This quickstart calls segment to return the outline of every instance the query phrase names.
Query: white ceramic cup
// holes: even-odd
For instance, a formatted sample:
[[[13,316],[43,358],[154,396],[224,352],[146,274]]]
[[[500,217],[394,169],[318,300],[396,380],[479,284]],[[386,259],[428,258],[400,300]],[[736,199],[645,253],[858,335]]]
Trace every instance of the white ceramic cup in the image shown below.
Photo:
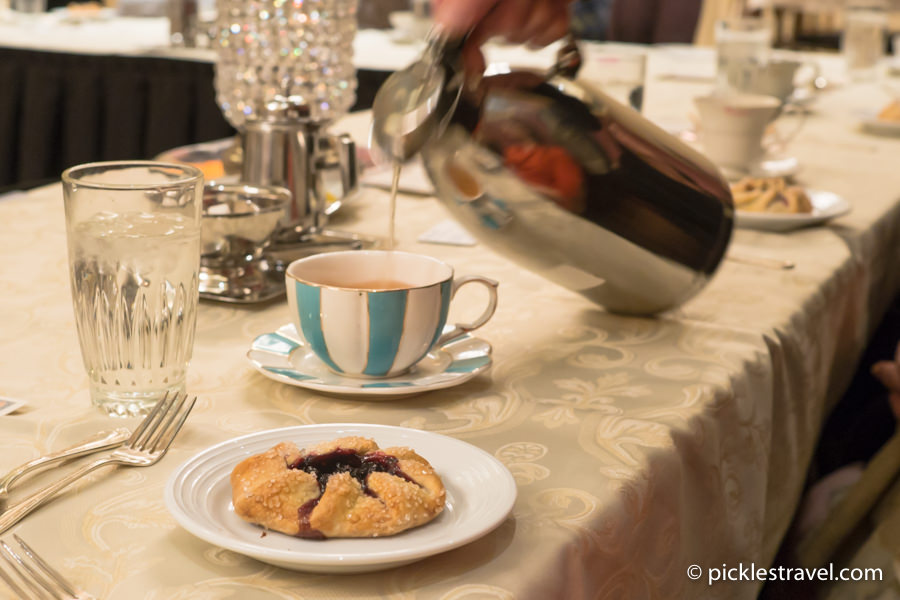
[[[727,73],[729,86],[738,91],[747,93],[772,96],[778,98],[783,102],[788,102],[794,93],[797,86],[798,73],[802,70],[811,72],[808,77],[802,77],[807,86],[819,75],[820,70],[817,64],[812,62],[803,62],[789,59],[777,58],[763,63],[748,62],[744,63],[735,62],[730,65]]]
[[[291,317],[298,332],[317,356],[334,372],[353,377],[383,378],[401,374],[416,364],[432,349],[483,325],[493,316],[497,303],[497,282],[481,276],[466,276],[455,279],[452,267],[436,259],[422,255],[392,251],[347,251],[320,254],[294,261],[286,271],[287,295]],[[451,301],[460,287],[468,283],[481,283],[489,292],[488,305],[480,317],[470,324],[457,324],[448,331],[444,330]]]
[[[700,120],[700,138],[707,155],[720,166],[741,170],[747,170],[760,161],[768,149],[764,141],[767,128],[780,112],[782,102],[774,96],[734,93],[736,94],[715,94],[694,98]]]

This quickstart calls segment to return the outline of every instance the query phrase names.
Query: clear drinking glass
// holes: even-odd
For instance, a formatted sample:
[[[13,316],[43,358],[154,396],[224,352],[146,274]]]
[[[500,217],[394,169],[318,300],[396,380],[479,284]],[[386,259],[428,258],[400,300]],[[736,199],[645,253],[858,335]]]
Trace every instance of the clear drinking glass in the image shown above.
[[[646,71],[646,54],[644,50],[628,47],[624,45],[600,45],[589,50],[582,74],[585,79],[595,83],[603,91],[619,102],[638,111],[642,111]]]
[[[877,75],[877,70],[880,60],[884,57],[885,49],[885,34],[888,23],[887,12],[882,4],[872,5],[852,5],[847,7],[845,11],[845,24],[842,39],[842,51],[846,62],[848,74],[852,79],[875,79]]]
[[[47,0],[12,0],[12,8],[23,15],[38,15],[47,11]]]
[[[85,368],[88,372],[92,402],[112,416],[130,416],[146,413],[168,391],[184,391],[186,370],[192,353],[198,301],[198,283],[203,176],[199,170],[190,166],[144,161],[83,164],[67,170],[62,176],[64,190],[70,276],[76,324]]]
[[[736,80],[740,80],[748,66],[765,64],[768,60],[773,41],[773,30],[771,22],[764,18],[756,17],[744,17],[717,22],[715,29],[715,40],[717,56],[717,83],[720,89],[727,89],[733,87]]]

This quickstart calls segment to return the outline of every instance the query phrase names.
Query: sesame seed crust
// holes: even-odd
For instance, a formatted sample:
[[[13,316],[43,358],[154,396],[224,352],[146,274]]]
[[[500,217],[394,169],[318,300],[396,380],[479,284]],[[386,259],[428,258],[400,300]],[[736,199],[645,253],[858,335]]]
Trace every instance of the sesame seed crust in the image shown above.
[[[292,442],[283,442],[263,453],[249,457],[236,466],[231,475],[233,502],[236,514],[245,520],[282,533],[313,538],[389,536],[429,522],[443,511],[446,494],[442,481],[427,461],[409,448],[395,447],[380,449],[373,440],[360,437],[346,437],[313,445],[300,450]],[[334,471],[322,470],[321,464],[338,464]]]

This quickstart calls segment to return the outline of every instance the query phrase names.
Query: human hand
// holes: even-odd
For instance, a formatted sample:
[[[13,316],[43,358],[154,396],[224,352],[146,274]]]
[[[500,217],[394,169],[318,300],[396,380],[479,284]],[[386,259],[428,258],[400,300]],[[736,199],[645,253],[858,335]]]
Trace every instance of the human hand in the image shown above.
[[[900,420],[900,345],[899,343],[893,361],[880,361],[872,366],[871,373],[889,390],[889,399],[891,407],[896,417]]]
[[[485,69],[485,61],[480,49],[481,45],[490,38],[500,36],[513,43],[528,44],[534,46],[545,46],[564,36],[569,29],[571,0],[433,0],[435,24],[451,35],[462,35],[471,31],[463,52],[464,63],[467,73],[480,75]]]

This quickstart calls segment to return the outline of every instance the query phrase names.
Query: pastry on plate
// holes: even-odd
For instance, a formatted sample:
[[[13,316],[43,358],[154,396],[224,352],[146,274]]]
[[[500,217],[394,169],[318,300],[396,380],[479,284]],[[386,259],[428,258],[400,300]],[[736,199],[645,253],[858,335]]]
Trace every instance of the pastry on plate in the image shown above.
[[[375,537],[392,535],[429,522],[443,511],[445,500],[445,491],[442,481],[428,462],[409,448],[395,447],[380,449],[373,440],[360,437],[345,437],[300,449],[292,442],[282,442],[266,452],[248,457],[236,466],[231,474],[232,500],[235,512],[242,519],[285,534],[314,539],[342,537]]]
[[[764,212],[786,214],[800,214],[811,213],[813,209],[809,196],[801,186],[789,186],[782,177],[765,178],[746,177],[731,186],[735,206],[737,210],[752,212]]]
[[[71,13],[88,14],[92,14],[97,13],[101,10],[102,6],[99,2],[91,1],[86,2],[71,2],[67,4],[67,8]]]
[[[900,122],[900,100],[895,100],[890,103],[881,110],[877,117],[878,120],[892,122]]]

